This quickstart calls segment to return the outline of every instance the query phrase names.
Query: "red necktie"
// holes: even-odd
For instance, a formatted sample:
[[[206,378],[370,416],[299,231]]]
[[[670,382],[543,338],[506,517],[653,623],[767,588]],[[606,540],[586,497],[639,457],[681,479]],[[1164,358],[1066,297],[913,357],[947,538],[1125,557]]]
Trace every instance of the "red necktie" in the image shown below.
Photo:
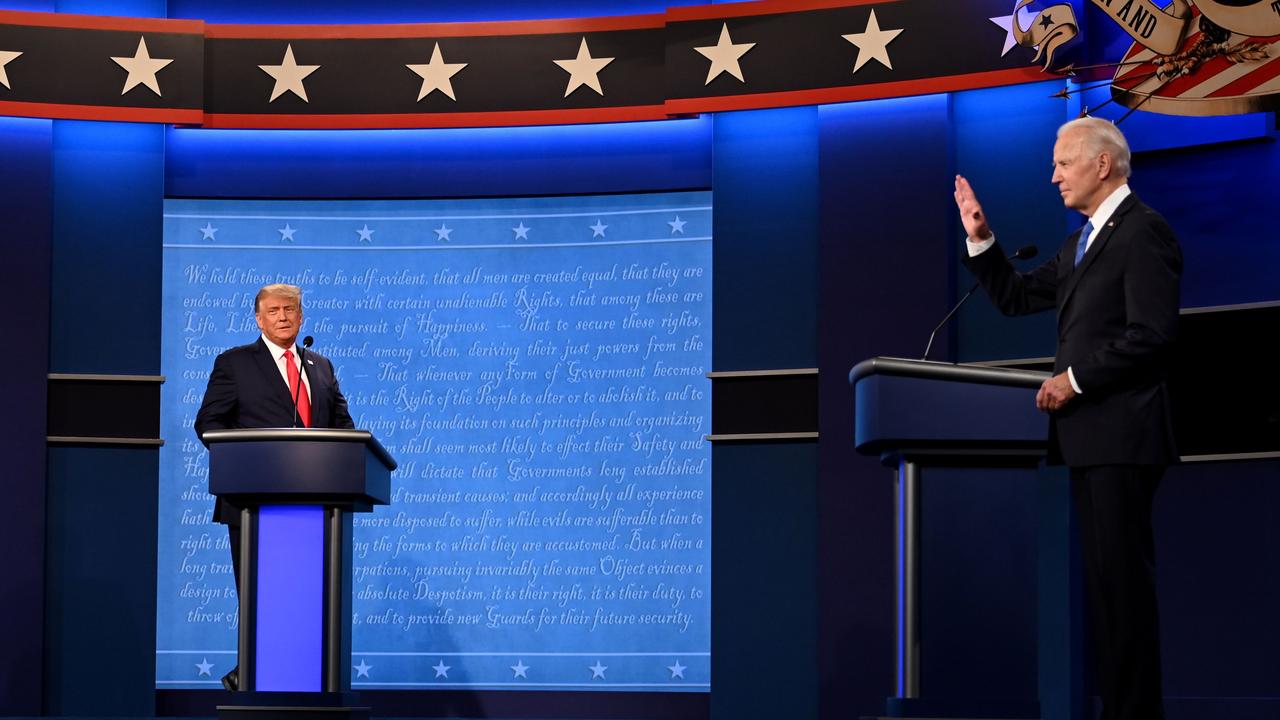
[[[294,355],[290,350],[286,350],[284,356],[286,363],[289,388],[292,398],[296,398],[297,409],[298,415],[304,427],[310,427],[311,423],[309,394],[305,388],[299,389],[300,379],[299,369],[294,362]]]

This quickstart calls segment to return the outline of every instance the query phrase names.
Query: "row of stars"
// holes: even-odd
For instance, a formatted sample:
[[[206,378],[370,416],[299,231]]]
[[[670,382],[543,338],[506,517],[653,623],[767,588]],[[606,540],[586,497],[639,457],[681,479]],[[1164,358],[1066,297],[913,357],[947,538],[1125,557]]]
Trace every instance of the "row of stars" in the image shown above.
[[[448,242],[452,240],[451,235],[455,228],[450,228],[443,221],[439,228],[433,228],[437,241]],[[670,226],[670,235],[684,234],[684,228],[688,221],[682,220],[678,214],[674,219],[665,223]],[[298,230],[287,223],[285,227],[276,229],[281,236],[280,242],[295,242],[295,235]],[[354,230],[358,237],[358,242],[373,243],[372,235],[377,231],[372,229],[365,223],[362,228]],[[213,226],[211,222],[207,222],[205,227],[197,228],[202,235],[201,240],[216,241],[216,234],[220,229]],[[533,228],[527,226],[521,221],[518,226],[510,228],[514,235],[515,240],[529,240],[528,234]],[[592,232],[592,238],[605,237],[608,226],[597,219],[594,225],[587,226]]]
[[[532,666],[524,664],[521,658],[516,665],[508,666],[513,672],[513,679],[528,679],[528,672]],[[673,665],[665,666],[671,675],[671,679],[685,679],[684,672],[688,667],[676,660]],[[592,672],[591,679],[606,679],[605,674],[609,667],[596,660],[594,664],[586,668]],[[435,672],[435,679],[448,679],[448,673],[452,666],[446,665],[441,658],[436,665],[431,667]],[[352,667],[356,672],[356,678],[364,677],[372,679],[369,673],[374,666],[368,664],[365,660],[361,658],[361,663]],[[197,677],[207,676],[212,677],[213,664],[208,662],[207,658],[202,658],[202,662],[195,665],[198,673]]]
[[[601,71],[616,59],[611,57],[592,57],[586,38],[582,37],[576,58],[551,61],[569,74],[564,97],[585,86],[603,97],[605,93],[599,77]],[[716,45],[695,47],[695,51],[711,61],[704,85],[708,85],[719,75],[726,73],[746,84],[740,64],[741,59],[757,43],[734,43],[725,22]],[[163,96],[157,75],[175,59],[151,58],[143,36],[133,57],[110,57],[113,61],[128,72],[121,96],[141,85],[159,96]],[[309,103],[304,80],[323,66],[319,65],[299,65],[289,42],[280,65],[258,65],[260,69],[273,78],[274,83],[269,102],[273,102],[287,92]],[[422,79],[418,102],[437,91],[457,102],[451,79],[469,64],[446,62],[437,41],[428,64],[406,64],[408,69]],[[859,48],[853,71],[858,72],[869,60],[875,60],[887,68],[893,69],[886,46],[904,30],[882,30],[872,9],[864,32],[841,35],[844,39]],[[12,90],[6,70],[8,64],[23,54],[19,51],[0,50],[0,83]]]

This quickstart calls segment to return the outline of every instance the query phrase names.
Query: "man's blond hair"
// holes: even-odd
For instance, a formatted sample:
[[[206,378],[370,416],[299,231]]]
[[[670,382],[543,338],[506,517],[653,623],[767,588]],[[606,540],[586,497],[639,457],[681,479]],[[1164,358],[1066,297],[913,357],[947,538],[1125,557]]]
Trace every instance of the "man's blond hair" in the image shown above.
[[[269,296],[281,296],[293,301],[298,310],[302,311],[302,291],[300,287],[288,284],[279,283],[263,286],[259,291],[255,300],[255,314],[260,313],[262,300]]]

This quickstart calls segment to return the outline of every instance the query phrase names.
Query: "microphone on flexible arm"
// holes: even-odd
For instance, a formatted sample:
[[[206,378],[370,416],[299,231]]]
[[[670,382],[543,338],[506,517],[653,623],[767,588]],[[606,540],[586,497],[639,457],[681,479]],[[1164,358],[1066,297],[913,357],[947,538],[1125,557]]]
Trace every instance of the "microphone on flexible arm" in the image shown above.
[[[933,330],[930,336],[921,360],[926,360],[935,338],[936,334],[951,318],[975,291],[979,286],[981,282],[975,282],[964,295]],[[1038,248],[1032,244],[1021,248],[1008,257],[1009,260],[1022,260],[1034,258],[1038,253]]]
[[[296,429],[298,426],[298,397],[304,384],[302,381],[302,375],[305,371],[304,352],[304,348],[310,348],[314,342],[314,338],[309,335],[304,337],[301,343],[298,347],[299,379],[298,387],[295,390],[293,398],[293,416],[292,427]]]

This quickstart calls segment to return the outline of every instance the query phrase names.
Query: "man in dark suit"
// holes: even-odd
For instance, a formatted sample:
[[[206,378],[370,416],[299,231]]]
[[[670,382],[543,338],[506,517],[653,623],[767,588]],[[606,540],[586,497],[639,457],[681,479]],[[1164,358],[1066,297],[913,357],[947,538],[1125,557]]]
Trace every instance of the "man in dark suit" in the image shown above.
[[[202,440],[206,431],[219,429],[312,427],[323,428],[354,428],[353,423],[330,361],[317,353],[299,349],[296,342],[303,319],[302,292],[294,285],[275,284],[262,287],[255,300],[255,319],[262,334],[255,342],[227,350],[217,357],[195,423],[195,430]],[[228,526],[235,579],[238,587],[240,543],[240,510],[219,498],[213,519]],[[234,669],[221,679],[228,691],[238,689],[238,670]]]
[[[964,261],[1003,313],[1014,316],[1057,308],[1058,318],[1054,374],[1038,390],[1036,405],[1050,415],[1050,461],[1069,465],[1072,493],[1079,522],[1090,623],[1104,720],[1158,720],[1163,717],[1151,511],[1154,494],[1166,466],[1176,461],[1166,380],[1178,321],[1181,252],[1167,221],[1133,195],[1128,186],[1130,153],[1123,135],[1110,121],[1083,117],[1059,128],[1052,177],[1067,207],[1080,211],[1088,220],[1046,263],[1027,273],[1016,273],[996,241],[973,189],[961,175],[955,179],[955,197],[968,238],[968,256]]]

